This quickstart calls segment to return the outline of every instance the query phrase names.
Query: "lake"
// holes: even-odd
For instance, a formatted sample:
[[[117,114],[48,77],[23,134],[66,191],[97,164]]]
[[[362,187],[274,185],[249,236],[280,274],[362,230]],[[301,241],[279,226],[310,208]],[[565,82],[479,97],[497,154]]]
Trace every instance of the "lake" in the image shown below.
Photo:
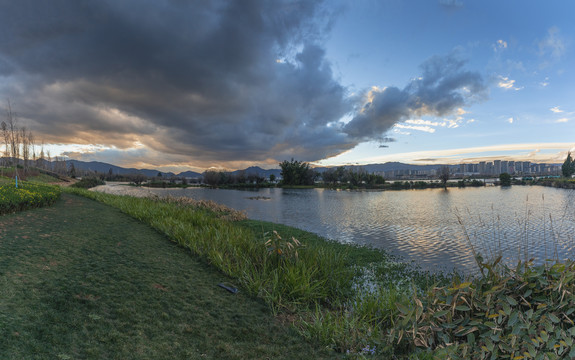
[[[230,190],[199,188],[177,189],[159,189],[137,188],[118,185],[107,185],[98,190],[111,193],[136,195],[155,194],[161,196],[180,196],[212,200],[238,210],[245,210],[249,218],[274,222],[296,227],[344,243],[351,243],[381,248],[408,261],[414,261],[425,269],[435,271],[448,271],[454,268],[467,273],[478,271],[474,259],[474,251],[489,256],[501,253],[506,261],[515,264],[517,259],[534,258],[540,263],[546,259],[560,259],[573,258],[575,225],[575,191],[537,186],[492,187],[389,191],[353,191],[318,189],[290,189]]]

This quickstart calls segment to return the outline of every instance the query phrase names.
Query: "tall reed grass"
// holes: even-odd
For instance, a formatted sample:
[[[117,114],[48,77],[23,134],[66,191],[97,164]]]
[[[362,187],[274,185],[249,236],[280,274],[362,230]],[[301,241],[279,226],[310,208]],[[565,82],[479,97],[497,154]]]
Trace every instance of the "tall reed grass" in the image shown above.
[[[266,243],[270,238],[258,236],[249,230],[234,224],[233,219],[242,219],[241,214],[231,209],[205,202],[197,202],[186,199],[139,198],[106,194],[78,189],[68,189],[65,191],[91,198],[113,206],[158,230],[180,245],[189,249],[195,254],[203,258],[229,276],[236,279],[249,292],[264,299],[275,312],[282,310],[295,311],[298,307],[333,302],[347,292],[350,285],[352,273],[345,265],[345,255],[331,250],[304,246],[299,249],[297,258],[281,256],[269,252]]]
[[[491,206],[491,213],[486,216],[481,214],[473,215],[469,209],[465,209],[463,213],[458,209],[454,213],[460,225],[465,239],[476,260],[479,256],[491,262],[500,257],[502,263],[508,266],[513,266],[520,261],[524,263],[531,261],[538,265],[551,261],[564,261],[575,256],[575,243],[574,234],[570,230],[575,210],[575,192],[570,192],[560,215],[548,213],[544,194],[537,198],[526,198],[523,213],[501,214]]]
[[[480,274],[470,277],[455,273],[446,275],[421,272],[411,264],[405,264],[382,255],[382,260],[358,264],[349,263],[345,253],[326,246],[316,246],[271,232],[258,234],[237,224],[227,208],[174,199],[133,198],[69,189],[68,191],[90,197],[116,207],[150,225],[237,280],[250,293],[264,299],[277,314],[288,312],[297,329],[307,339],[358,358],[418,358],[485,359],[500,358],[523,359],[549,359],[575,357],[575,265],[569,261],[538,264],[521,260],[535,248],[530,233],[533,214],[526,209],[525,220],[519,224],[524,230],[514,234],[522,237],[521,249],[508,249],[521,257],[514,267],[503,261],[508,234],[504,232],[501,219],[492,211],[490,220],[479,219],[481,234],[485,234],[487,243],[481,250],[473,243]],[[561,219],[546,218],[542,220],[545,227],[545,235],[561,243]],[[490,248],[489,258],[483,259],[480,252]],[[467,234],[469,240],[475,234]]]
[[[164,233],[171,239],[209,262],[240,283],[241,287],[250,293],[265,300],[276,314],[289,314],[288,318],[306,339],[352,356],[385,356],[410,349],[402,343],[398,346],[387,341],[389,331],[396,326],[396,320],[400,313],[396,304],[409,306],[414,291],[420,293],[430,286],[446,283],[450,277],[420,272],[413,265],[399,262],[389,255],[379,250],[363,249],[314,241],[308,243],[273,231],[255,232],[234,221],[246,218],[244,214],[214,203],[172,198],[140,198],[121,196],[68,188],[64,191],[94,199],[113,206]],[[356,259],[369,259],[359,264],[349,260],[349,252],[355,252]]]

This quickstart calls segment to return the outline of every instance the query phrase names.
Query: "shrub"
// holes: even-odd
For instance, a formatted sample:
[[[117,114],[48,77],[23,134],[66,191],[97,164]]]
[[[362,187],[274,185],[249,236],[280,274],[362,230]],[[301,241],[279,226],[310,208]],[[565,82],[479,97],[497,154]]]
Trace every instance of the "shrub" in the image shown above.
[[[43,185],[26,182],[19,182],[19,187],[16,188],[15,184],[0,186],[0,214],[10,213],[26,209],[45,206],[53,204],[60,196],[60,189],[55,186]]]
[[[453,282],[451,286],[434,288],[424,297],[413,297],[412,306],[399,306],[400,315],[400,327],[390,333],[390,341],[408,343],[411,347],[435,349],[435,355],[441,358],[463,358],[485,359],[492,358],[531,359],[555,359],[575,356],[575,262],[568,262],[533,266],[531,262],[519,263],[514,269],[499,264],[500,258],[488,264],[478,257],[482,275],[467,282]]]
[[[97,186],[101,185],[105,185],[105,182],[99,178],[93,177],[84,177],[86,178],[82,178],[80,181],[70,186],[77,188],[81,188],[88,189]]]

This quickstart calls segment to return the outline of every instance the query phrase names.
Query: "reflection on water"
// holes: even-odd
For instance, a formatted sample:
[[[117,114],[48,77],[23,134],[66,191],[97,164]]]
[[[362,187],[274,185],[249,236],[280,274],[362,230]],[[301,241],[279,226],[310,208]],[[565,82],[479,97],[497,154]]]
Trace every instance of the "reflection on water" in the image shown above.
[[[245,210],[250,218],[275,222],[297,227],[345,243],[354,243],[382,248],[407,260],[413,260],[424,268],[432,270],[449,270],[455,268],[468,272],[477,270],[472,256],[474,250],[488,256],[501,252],[508,261],[515,262],[518,258],[533,257],[540,261],[550,258],[572,258],[574,247],[575,214],[572,203],[575,199],[573,191],[553,188],[516,186],[509,188],[492,187],[442,190],[438,189],[403,191],[343,191],[320,189],[263,189],[255,191],[235,190],[217,190],[201,188],[177,189],[140,189],[121,186],[106,186],[100,190],[114,193],[171,195],[213,200],[239,210]]]

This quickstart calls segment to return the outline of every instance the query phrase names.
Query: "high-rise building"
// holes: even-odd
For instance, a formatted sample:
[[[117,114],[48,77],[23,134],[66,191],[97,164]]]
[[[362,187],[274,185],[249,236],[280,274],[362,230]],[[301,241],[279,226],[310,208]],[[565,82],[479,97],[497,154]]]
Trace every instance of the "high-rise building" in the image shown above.
[[[486,162],[484,161],[480,161],[482,162],[479,162],[478,172],[481,174],[486,174]]]
[[[494,175],[498,175],[502,173],[501,168],[501,160],[494,160]]]
[[[508,164],[508,169],[509,169],[508,173],[510,174],[514,174],[515,172],[515,161],[509,161]]]
[[[492,162],[487,162],[485,166],[485,174],[492,175],[494,174],[494,167]]]
[[[501,161],[501,173],[509,173],[508,162],[509,161]]]
[[[523,172],[524,174],[528,174],[531,173],[531,168],[530,170],[531,165],[530,162],[523,162]]]

